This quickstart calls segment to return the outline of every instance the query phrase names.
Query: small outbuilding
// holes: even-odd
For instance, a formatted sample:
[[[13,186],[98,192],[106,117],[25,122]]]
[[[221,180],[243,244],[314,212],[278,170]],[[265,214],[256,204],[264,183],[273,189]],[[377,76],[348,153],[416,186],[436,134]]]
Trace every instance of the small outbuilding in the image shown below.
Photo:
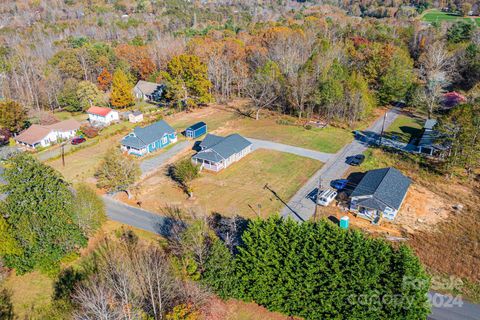
[[[128,119],[130,123],[138,123],[143,121],[143,113],[137,110],[130,113],[129,112]]]
[[[191,138],[197,138],[207,133],[207,124],[204,122],[199,122],[189,127],[185,130],[185,136]]]

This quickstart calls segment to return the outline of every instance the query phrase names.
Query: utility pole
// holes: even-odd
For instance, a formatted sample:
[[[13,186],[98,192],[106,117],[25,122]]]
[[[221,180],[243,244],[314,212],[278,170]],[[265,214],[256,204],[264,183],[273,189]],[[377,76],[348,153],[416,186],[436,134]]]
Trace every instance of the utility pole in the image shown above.
[[[65,167],[65,163],[64,150],[65,143],[62,143],[61,146],[61,151],[62,163],[63,167]]]
[[[388,112],[388,110],[384,115],[382,126],[382,128],[380,138],[380,147],[382,143],[383,133],[384,135],[385,124]]]
[[[319,178],[317,190],[317,194],[315,200],[315,209],[313,219],[315,223],[317,221],[318,203],[318,199],[321,193],[322,185],[322,177],[320,176]]]

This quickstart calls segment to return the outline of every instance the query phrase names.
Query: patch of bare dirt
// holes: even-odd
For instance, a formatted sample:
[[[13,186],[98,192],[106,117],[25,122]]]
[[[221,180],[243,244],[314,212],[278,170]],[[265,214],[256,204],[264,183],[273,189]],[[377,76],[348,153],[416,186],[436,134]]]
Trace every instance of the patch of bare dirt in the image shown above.
[[[248,303],[237,300],[233,300],[223,301],[217,298],[212,298],[202,311],[201,319],[206,320],[263,320],[267,319],[272,320],[298,320],[302,318],[291,317],[275,312],[268,311],[267,309],[254,303]]]
[[[419,185],[413,184],[410,189],[398,214],[395,220],[395,224],[402,226],[408,233],[413,233],[417,231],[424,231],[433,230],[436,224],[448,218],[453,206],[453,203],[449,203],[446,199],[429,190],[426,188]]]

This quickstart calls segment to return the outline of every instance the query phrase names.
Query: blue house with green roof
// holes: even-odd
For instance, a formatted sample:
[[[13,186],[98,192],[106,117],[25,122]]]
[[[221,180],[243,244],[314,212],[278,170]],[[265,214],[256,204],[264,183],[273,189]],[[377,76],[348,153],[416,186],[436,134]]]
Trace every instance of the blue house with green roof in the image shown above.
[[[161,149],[173,143],[177,142],[177,132],[169,124],[162,120],[145,127],[135,127],[133,131],[123,138],[121,142],[121,149],[125,152],[139,156],[142,156],[156,150]]]

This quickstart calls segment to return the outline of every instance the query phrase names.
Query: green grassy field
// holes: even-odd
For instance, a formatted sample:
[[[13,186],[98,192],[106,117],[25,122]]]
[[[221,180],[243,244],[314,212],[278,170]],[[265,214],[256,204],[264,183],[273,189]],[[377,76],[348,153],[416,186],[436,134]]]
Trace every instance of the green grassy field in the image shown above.
[[[391,138],[398,140],[396,141],[409,142],[413,138],[419,137],[422,133],[422,129],[424,122],[422,119],[414,118],[404,115],[400,115],[392,124],[385,133],[385,136]]]
[[[432,23],[433,22],[441,22],[445,21],[450,22],[463,21],[469,23],[474,23],[478,26],[480,26],[480,18],[470,17],[463,17],[457,14],[450,13],[441,11],[436,9],[432,9],[427,11],[422,15],[422,20],[428,22]]]

